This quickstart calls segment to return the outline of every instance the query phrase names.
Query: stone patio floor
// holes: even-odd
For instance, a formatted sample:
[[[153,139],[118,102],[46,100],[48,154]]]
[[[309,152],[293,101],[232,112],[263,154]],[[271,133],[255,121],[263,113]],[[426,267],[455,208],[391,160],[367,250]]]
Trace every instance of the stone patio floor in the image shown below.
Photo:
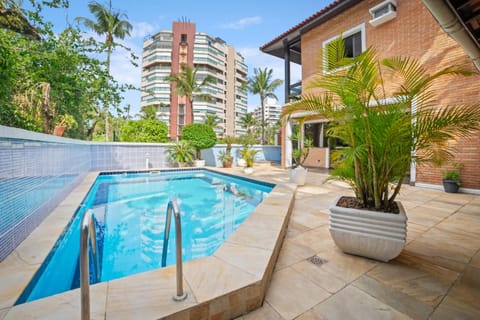
[[[447,194],[442,191],[403,186],[399,199],[407,210],[408,222],[407,246],[399,257],[387,263],[379,262],[342,253],[333,243],[328,230],[328,207],[338,195],[352,193],[346,185],[335,181],[323,182],[328,175],[320,173],[309,173],[306,185],[297,189],[295,206],[264,304],[260,309],[238,318],[243,320],[260,319],[270,320],[279,319],[480,319],[480,196],[468,194]],[[287,181],[286,171],[276,167],[256,167],[252,176],[277,181]],[[240,169],[234,168],[227,171],[240,174]]]

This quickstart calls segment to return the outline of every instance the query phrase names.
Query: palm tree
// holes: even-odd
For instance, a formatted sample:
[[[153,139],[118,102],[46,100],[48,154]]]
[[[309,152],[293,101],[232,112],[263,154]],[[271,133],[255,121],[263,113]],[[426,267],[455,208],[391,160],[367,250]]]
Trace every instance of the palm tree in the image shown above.
[[[208,125],[214,129],[218,128],[221,120],[216,114],[207,114],[204,123]]]
[[[252,113],[248,113],[242,118],[240,119],[242,127],[246,128],[248,136],[249,135],[250,135],[252,130],[257,124],[257,122]]]
[[[337,45],[340,50],[328,49],[326,55],[334,71],[326,74],[319,71],[316,77],[307,85],[307,89],[315,89],[314,93],[305,94],[300,101],[284,108],[282,116],[288,116],[293,113],[303,113],[308,115],[303,120],[321,115],[330,120],[328,135],[343,140],[349,147],[336,151],[340,160],[332,172],[332,176],[350,183],[355,193],[358,203],[363,207],[390,212],[394,212],[394,201],[399,192],[412,160],[416,162],[439,164],[454,157],[449,140],[471,137],[475,130],[480,130],[480,109],[478,105],[459,105],[439,106],[431,86],[437,79],[454,75],[469,76],[471,72],[452,67],[446,68],[430,75],[415,59],[397,57],[379,60],[374,49],[370,48],[355,58],[339,57],[335,50],[343,55],[342,38]],[[410,108],[414,103],[416,108]]]
[[[254,94],[258,94],[260,96],[261,110],[262,116],[261,127],[262,131],[261,136],[261,144],[264,144],[265,138],[265,114],[264,109],[265,99],[269,97],[277,99],[277,98],[274,92],[276,88],[282,85],[283,81],[279,79],[272,80],[273,74],[273,70],[265,68],[264,69],[258,68],[254,68],[254,76],[248,80],[248,84],[247,86],[249,91]]]
[[[22,11],[21,6],[21,1],[7,0],[0,0],[0,28],[4,28],[12,31],[22,35],[23,36],[36,40],[40,40],[41,39],[37,29],[30,23]]]
[[[95,16],[96,20],[92,20],[84,17],[77,17],[75,20],[83,24],[95,32],[99,35],[105,35],[105,41],[104,46],[107,53],[107,58],[106,62],[107,68],[107,75],[110,75],[110,59],[113,48],[119,44],[114,41],[116,37],[123,40],[126,36],[130,36],[130,32],[133,27],[127,20],[122,20],[123,18],[128,19],[126,15],[112,9],[112,3],[111,0],[109,2],[109,6],[107,7],[95,1],[90,2],[88,5],[90,12]],[[105,113],[105,129],[106,141],[108,141],[108,132],[109,128],[108,125],[109,107],[107,102],[105,101],[104,109]]]
[[[193,102],[194,96],[199,96],[206,100],[210,99],[210,95],[206,93],[202,93],[202,89],[208,84],[212,84],[216,83],[216,79],[212,76],[208,75],[201,81],[197,83],[197,69],[184,64],[181,65],[181,69],[180,73],[172,74],[164,79],[164,80],[175,83],[175,94],[186,97],[190,103],[191,123],[195,122],[194,121]]]
[[[156,120],[157,118],[158,105],[149,105],[147,106],[143,106],[140,111],[140,118],[144,120]]]

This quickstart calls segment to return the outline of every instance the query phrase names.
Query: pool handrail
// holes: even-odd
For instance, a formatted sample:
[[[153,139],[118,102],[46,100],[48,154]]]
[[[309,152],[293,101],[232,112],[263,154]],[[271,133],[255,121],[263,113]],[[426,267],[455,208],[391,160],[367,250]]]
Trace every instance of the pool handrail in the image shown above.
[[[184,293],[183,288],[183,273],[182,250],[182,240],[181,221],[181,217],[179,207],[176,199],[172,197],[168,203],[166,215],[164,238],[162,256],[162,267],[166,267],[166,261],[169,237],[170,233],[171,217],[173,212],[175,224],[176,248],[176,281],[177,289],[176,294],[172,297],[174,301],[184,301],[187,297],[187,293]]]
[[[80,274],[81,308],[81,320],[90,320],[90,286],[89,263],[89,239],[91,244],[91,245],[95,271],[95,281],[99,282],[99,266],[97,245],[95,227],[95,220],[93,216],[93,211],[89,209],[83,214],[80,233]]]

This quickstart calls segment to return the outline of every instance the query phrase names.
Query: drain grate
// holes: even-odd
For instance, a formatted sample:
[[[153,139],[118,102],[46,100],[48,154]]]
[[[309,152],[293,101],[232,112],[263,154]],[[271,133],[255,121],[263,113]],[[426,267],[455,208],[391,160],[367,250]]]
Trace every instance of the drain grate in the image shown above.
[[[319,266],[324,264],[328,262],[328,260],[322,258],[316,255],[315,255],[311,257],[306,260],[313,264]]]

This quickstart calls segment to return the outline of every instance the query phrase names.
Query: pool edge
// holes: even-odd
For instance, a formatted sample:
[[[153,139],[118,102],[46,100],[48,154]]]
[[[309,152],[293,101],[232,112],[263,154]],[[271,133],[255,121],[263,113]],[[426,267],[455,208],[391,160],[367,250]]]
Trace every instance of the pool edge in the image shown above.
[[[292,184],[273,181],[276,185],[272,191],[232,235],[212,256],[190,261],[185,263],[184,282],[186,291],[190,296],[186,303],[176,303],[170,300],[175,291],[173,267],[156,270],[92,286],[92,297],[96,302],[92,307],[92,317],[107,318],[129,317],[142,312],[155,318],[170,319],[180,319],[194,317],[201,315],[211,318],[217,317],[221,314],[223,318],[233,318],[249,312],[262,305],[285,234],[294,203],[296,186]],[[48,318],[54,315],[72,315],[80,310],[79,288],[46,298],[15,306],[7,306],[9,310],[3,319],[26,319],[34,316],[38,318]],[[69,199],[81,186],[86,190],[82,200],[100,172],[90,172],[59,206],[65,203],[72,205]],[[249,231],[260,230],[275,237],[270,241],[250,243],[246,237]],[[225,173],[250,179],[273,183],[267,178],[246,176],[233,171],[220,170],[211,167],[205,169],[220,173]],[[83,184],[90,175],[96,175],[87,189]],[[220,280],[210,275],[213,270],[226,277]],[[25,283],[24,288],[36,271],[35,269]],[[249,254],[259,259],[245,259]],[[23,290],[14,298],[12,305]],[[209,287],[209,278],[214,284]],[[232,271],[236,280],[232,281]],[[243,253],[240,260],[238,252]],[[4,311],[4,307],[0,306],[0,311]],[[55,244],[56,237],[50,247]],[[139,279],[145,282],[139,284]],[[256,264],[249,266],[249,262]],[[76,198],[80,197],[77,191]],[[247,248],[251,248],[250,254]],[[3,300],[4,296],[0,291]],[[129,308],[128,303],[132,304]]]

